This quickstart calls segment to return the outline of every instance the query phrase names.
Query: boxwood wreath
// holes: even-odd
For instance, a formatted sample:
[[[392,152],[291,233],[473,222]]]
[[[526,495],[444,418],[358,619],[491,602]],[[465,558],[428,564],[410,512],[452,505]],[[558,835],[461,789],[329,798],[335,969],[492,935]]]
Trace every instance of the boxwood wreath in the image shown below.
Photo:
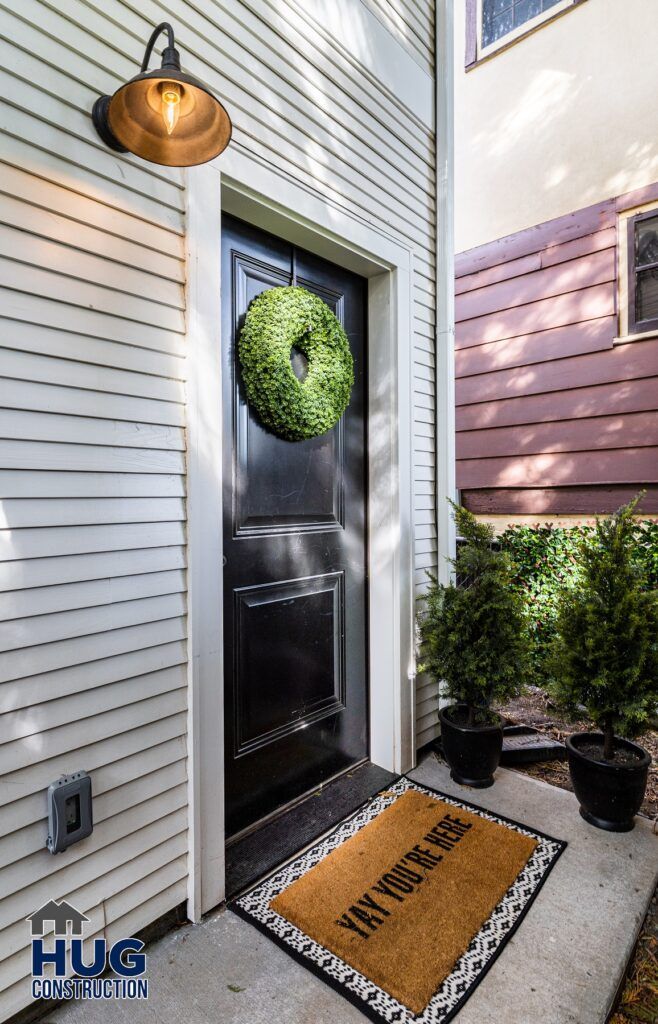
[[[354,380],[353,360],[346,334],[333,311],[318,297],[300,286],[272,288],[260,294],[250,304],[239,339],[238,352],[247,397],[263,424],[276,435],[291,442],[323,435],[338,422],[348,405]],[[308,359],[308,371],[304,380],[299,380],[293,370],[290,357],[294,346]]]

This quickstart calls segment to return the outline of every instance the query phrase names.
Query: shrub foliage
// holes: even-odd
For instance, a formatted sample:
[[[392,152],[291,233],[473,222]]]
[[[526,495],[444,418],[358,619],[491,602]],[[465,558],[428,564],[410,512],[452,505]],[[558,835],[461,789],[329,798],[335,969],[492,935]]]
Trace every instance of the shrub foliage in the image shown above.
[[[604,756],[611,759],[614,753],[613,736],[615,732],[633,735],[644,726],[658,699],[658,592],[648,589],[647,573],[637,553],[637,530],[633,515],[637,499],[611,516],[597,522],[593,535],[582,539],[575,554],[579,577],[578,586],[563,592],[557,606],[556,633],[552,661],[554,695],[562,705],[574,711],[581,705],[585,706],[590,717],[605,734]]]
[[[467,705],[470,723],[488,722],[491,718],[490,707],[493,701],[505,701],[518,692],[527,675],[527,630],[520,590],[512,586],[513,570],[509,554],[493,546],[493,527],[477,521],[469,511],[453,504],[453,511],[459,533],[464,542],[453,562],[458,584],[443,585],[430,574],[430,586],[424,598],[424,607],[419,619],[422,663],[421,670],[444,682],[448,697],[453,701]]]
[[[247,396],[265,426],[275,434],[287,440],[296,441],[323,435],[336,424],[348,405],[354,380],[353,360],[346,334],[336,316],[320,298],[302,287],[274,287],[261,293],[250,304],[239,339],[238,352]],[[289,359],[294,346],[308,359],[308,371],[304,380],[297,379]]]
[[[531,638],[531,682],[544,687],[550,682],[550,652],[555,639],[558,608],[561,591],[575,589],[583,580],[583,564],[579,556],[582,542],[597,543],[596,529],[592,526],[559,527],[553,526],[521,526],[509,527],[499,538],[502,547],[510,556],[515,566],[512,585],[523,597]],[[632,561],[644,577],[648,589],[658,589],[658,523],[646,520],[634,522],[630,543]]]

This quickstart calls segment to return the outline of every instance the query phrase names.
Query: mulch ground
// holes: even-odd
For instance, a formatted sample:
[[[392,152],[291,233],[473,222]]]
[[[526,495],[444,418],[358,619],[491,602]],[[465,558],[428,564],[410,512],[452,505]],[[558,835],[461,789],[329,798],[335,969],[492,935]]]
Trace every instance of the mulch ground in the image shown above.
[[[629,966],[627,980],[617,1009],[608,1024],[656,1024],[658,1020],[658,890],[656,890],[644,924],[635,955]],[[586,721],[567,721],[554,706],[543,691],[533,688],[499,709],[510,722],[532,726],[547,735],[562,741],[571,733],[591,728]],[[654,829],[658,834],[658,729],[653,728],[644,733],[637,741],[653,756],[645,800],[640,812],[654,822]],[[567,762],[553,761],[518,767],[517,770],[572,792]]]
[[[536,688],[529,688],[528,692],[498,709],[511,722],[532,726],[541,732],[563,742],[570,733],[588,730],[592,728],[587,721],[569,721],[562,716],[544,692]],[[658,729],[651,729],[638,738],[638,742],[651,753],[652,759],[645,800],[640,812],[654,821],[658,816]],[[521,771],[572,792],[567,762],[555,761],[526,766]]]

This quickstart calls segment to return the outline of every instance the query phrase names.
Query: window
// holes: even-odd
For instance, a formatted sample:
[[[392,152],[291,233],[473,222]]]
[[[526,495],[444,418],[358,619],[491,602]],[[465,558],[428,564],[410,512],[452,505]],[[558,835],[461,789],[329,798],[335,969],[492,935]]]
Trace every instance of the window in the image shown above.
[[[658,330],[658,210],[649,211],[628,219],[628,334],[631,335]]]
[[[484,49],[532,19],[546,12],[560,2],[560,0],[482,0],[482,31],[481,44]]]
[[[465,0],[466,10],[466,69],[470,68],[500,50],[507,48],[520,39],[528,35],[547,22],[555,19],[569,10],[585,2],[585,0]]]

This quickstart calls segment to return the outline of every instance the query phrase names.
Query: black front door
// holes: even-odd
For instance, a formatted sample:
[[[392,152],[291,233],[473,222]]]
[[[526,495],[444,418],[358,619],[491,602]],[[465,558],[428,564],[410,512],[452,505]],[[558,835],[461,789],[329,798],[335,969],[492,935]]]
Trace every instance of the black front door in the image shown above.
[[[224,626],[226,793],[226,835],[234,835],[367,757],[366,566],[365,477],[366,469],[366,367],[365,280],[241,222],[225,216],[222,231],[223,442]],[[267,432],[245,400],[235,346],[249,304],[263,289],[298,284],[322,297],[346,329],[355,363],[355,383],[349,407],[337,426],[324,436],[300,442],[287,442]],[[291,353],[296,375],[304,376],[303,355]]]

